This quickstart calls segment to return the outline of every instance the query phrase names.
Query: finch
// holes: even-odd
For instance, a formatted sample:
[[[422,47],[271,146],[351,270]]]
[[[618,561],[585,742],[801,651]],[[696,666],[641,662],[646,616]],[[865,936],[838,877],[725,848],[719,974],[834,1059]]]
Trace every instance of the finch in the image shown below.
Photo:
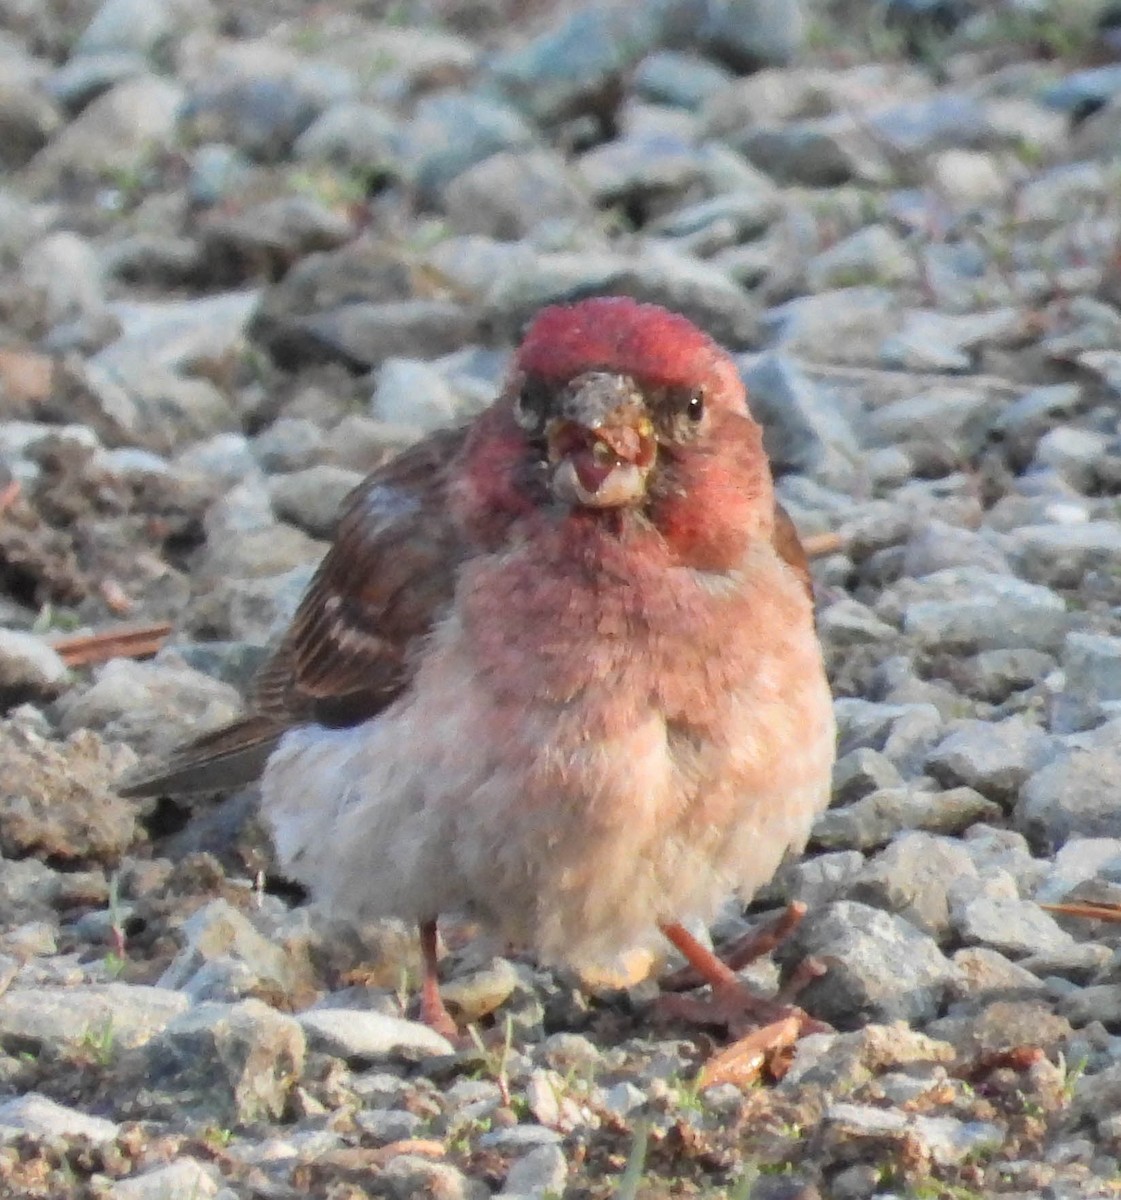
[[[813,819],[828,804],[834,749],[833,710],[815,630],[809,572],[796,532],[776,500],[763,441],[732,358],[689,321],[660,307],[612,297],[546,308],[532,321],[497,399],[466,426],[434,432],[371,474],[345,502],[333,542],[285,635],[258,679],[246,716],[198,739],[122,790],[133,796],[222,789],[261,777],[261,806],[282,868],[328,910],[358,918],[395,917],[417,923],[425,960],[420,1016],[442,1032],[455,1029],[437,986],[437,918],[446,913],[469,914],[548,964],[600,966],[667,936],[714,988],[731,987],[734,974],[683,927],[705,921],[734,893],[747,900],[808,837]]]

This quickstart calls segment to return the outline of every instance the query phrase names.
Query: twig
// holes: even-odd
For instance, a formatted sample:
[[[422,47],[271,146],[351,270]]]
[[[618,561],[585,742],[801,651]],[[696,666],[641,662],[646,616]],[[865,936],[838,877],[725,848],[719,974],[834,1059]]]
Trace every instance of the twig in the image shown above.
[[[1116,923],[1121,922],[1121,905],[1104,902],[1091,903],[1071,902],[1054,904],[1044,903],[1038,906],[1046,911],[1062,915],[1078,917]]]
[[[52,645],[67,666],[72,668],[106,662],[114,658],[144,658],[155,654],[162,646],[172,628],[169,622],[156,622],[148,625],[110,629],[91,634],[66,637],[55,640]]]
[[[843,549],[845,544],[845,536],[839,532],[827,532],[819,534],[808,535],[802,538],[802,544],[807,557],[812,558],[822,557]]]
[[[12,480],[0,490],[0,515],[6,512],[15,503],[19,496],[21,491],[21,487],[18,480]]]

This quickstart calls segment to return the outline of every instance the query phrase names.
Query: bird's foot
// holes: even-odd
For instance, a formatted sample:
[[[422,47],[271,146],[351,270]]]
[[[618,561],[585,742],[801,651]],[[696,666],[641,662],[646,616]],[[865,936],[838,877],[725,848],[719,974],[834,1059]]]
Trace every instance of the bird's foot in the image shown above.
[[[455,1047],[462,1047],[466,1040],[453,1019],[443,1000],[439,989],[438,970],[439,946],[436,920],[420,923],[419,933],[423,968],[423,975],[419,999],[418,1019],[427,1026],[443,1036]]]
[[[418,1020],[446,1038],[457,1048],[465,1043],[465,1039],[439,994],[438,987],[429,988],[425,986],[422,990],[419,1003]]]
[[[824,967],[814,959],[807,959],[796,968],[790,979],[780,992],[773,997],[761,996],[746,983],[735,977],[713,983],[709,996],[697,996],[666,992],[654,1003],[660,1016],[696,1024],[725,1028],[733,1038],[741,1038],[750,1032],[792,1021],[795,1037],[811,1033],[831,1031],[828,1025],[812,1017],[790,1001],[812,980],[824,974]]]
[[[782,989],[773,997],[763,997],[738,977],[732,964],[738,968],[770,951],[797,925],[806,909],[792,905],[775,923],[760,931],[754,931],[732,947],[728,960],[717,956],[678,924],[663,925],[663,932],[691,965],[666,981],[671,989],[711,985],[708,997],[688,996],[665,991],[656,1003],[656,1010],[661,1016],[725,1029],[735,1042],[707,1063],[698,1080],[705,1087],[717,1082],[748,1083],[767,1065],[776,1075],[783,1055],[805,1034],[830,1031],[830,1027],[810,1016],[791,1001],[808,983],[825,972],[824,966],[812,958],[800,963]]]
[[[726,947],[717,956],[696,942],[697,948],[733,973],[771,952],[794,932],[806,914],[806,905],[799,901],[791,902],[772,922],[753,929]],[[677,925],[664,927],[666,935],[684,955],[690,964],[661,980],[662,991],[687,991],[714,982],[711,965],[706,961],[703,965],[695,961],[695,955],[686,951],[669,931],[681,928]]]

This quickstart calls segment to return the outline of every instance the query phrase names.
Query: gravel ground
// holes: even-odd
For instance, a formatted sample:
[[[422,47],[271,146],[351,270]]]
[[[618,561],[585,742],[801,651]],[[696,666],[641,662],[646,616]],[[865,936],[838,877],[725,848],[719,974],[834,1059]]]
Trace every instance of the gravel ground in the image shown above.
[[[750,1197],[759,1200],[1101,1197],[1121,1195],[1121,935],[1116,924],[1052,914],[1041,904],[1121,899],[1121,16],[1095,0],[668,0],[586,5],[483,0],[337,4],[222,0],[0,0],[0,1196],[160,1200]],[[814,567],[840,732],[833,807],[818,821],[808,853],[715,931],[726,938],[796,899],[810,906],[801,930],[751,977],[772,988],[808,953],[829,964],[802,1001],[838,1032],[810,1036],[758,1082],[697,1083],[719,1039],[657,1019],[642,972],[582,981],[491,953],[468,927],[450,929],[446,995],[479,1036],[465,1053],[407,1018],[417,951],[408,929],[331,923],[274,873],[250,792],[188,806],[123,802],[113,783],[130,764],[229,716],[323,551],[337,501],[363,474],[424,431],[477,412],[493,394],[521,325],[543,302],[621,292],[681,310],[737,353],[790,511],[805,535],[838,535]],[[163,621],[174,630],[156,657],[79,667],[53,647],[75,633]]]

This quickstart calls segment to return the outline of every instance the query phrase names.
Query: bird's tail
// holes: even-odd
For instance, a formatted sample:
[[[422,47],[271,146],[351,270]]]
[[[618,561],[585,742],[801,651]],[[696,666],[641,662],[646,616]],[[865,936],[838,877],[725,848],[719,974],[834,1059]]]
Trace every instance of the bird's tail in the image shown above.
[[[118,786],[119,795],[129,798],[223,791],[246,785],[259,777],[269,756],[283,734],[285,727],[274,719],[256,714],[250,714],[205,734],[175,750],[159,764],[142,764],[125,775]]]

